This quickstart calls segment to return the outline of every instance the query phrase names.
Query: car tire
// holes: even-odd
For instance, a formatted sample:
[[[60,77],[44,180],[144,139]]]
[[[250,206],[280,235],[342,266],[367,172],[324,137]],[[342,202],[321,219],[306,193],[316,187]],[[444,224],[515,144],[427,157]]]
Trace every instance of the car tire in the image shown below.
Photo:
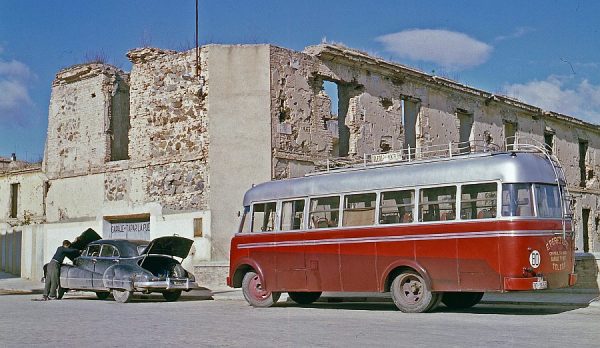
[[[69,289],[63,288],[59,286],[57,290],[57,299],[62,299],[64,295],[68,290]]]
[[[440,294],[431,292],[422,276],[416,272],[412,271],[404,271],[395,277],[391,285],[391,289],[390,289],[393,301],[400,311],[408,313],[419,313],[433,310],[439,299]]]
[[[162,293],[163,296],[167,302],[172,302],[177,301],[180,297],[182,293],[181,289],[176,291],[166,291]]]
[[[96,295],[99,300],[105,300],[109,297],[110,293],[111,292],[96,292]]]
[[[126,303],[130,301],[132,297],[133,293],[132,291],[117,289],[113,289],[112,291],[114,299],[118,302],[121,303]]]
[[[268,292],[262,288],[262,281],[257,273],[253,271],[248,271],[244,276],[242,283],[242,290],[244,297],[248,303],[254,307],[259,307],[263,308],[272,306],[279,298],[281,294],[280,292]]]
[[[288,296],[295,302],[298,304],[303,305],[307,305],[312,303],[319,299],[322,293],[323,292],[288,292]]]

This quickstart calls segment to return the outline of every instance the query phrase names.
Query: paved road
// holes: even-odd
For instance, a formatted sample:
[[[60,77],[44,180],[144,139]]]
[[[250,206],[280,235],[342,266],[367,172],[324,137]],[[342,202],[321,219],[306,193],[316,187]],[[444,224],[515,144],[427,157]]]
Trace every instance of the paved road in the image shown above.
[[[453,312],[441,307],[433,313],[419,314],[405,314],[398,312],[391,303],[320,303],[303,308],[291,303],[281,303],[266,309],[256,309],[239,300],[212,300],[205,296],[186,295],[179,302],[167,303],[159,296],[151,296],[145,299],[137,298],[131,303],[120,304],[110,300],[97,300],[94,295],[68,295],[61,301],[30,301],[40,295],[0,295],[0,345],[4,347],[42,346],[81,347],[113,347],[122,346],[133,347],[179,345],[247,347],[262,346],[275,347],[361,347],[368,345],[374,347],[563,347],[567,345],[581,347],[597,347],[600,340],[600,306],[595,305],[583,308],[556,306],[479,305],[469,311]]]

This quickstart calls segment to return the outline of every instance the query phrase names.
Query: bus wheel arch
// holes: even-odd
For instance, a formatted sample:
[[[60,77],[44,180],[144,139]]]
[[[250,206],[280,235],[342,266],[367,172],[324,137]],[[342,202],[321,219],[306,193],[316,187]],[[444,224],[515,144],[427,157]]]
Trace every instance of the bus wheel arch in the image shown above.
[[[407,271],[412,271],[418,273],[423,279],[428,288],[432,290],[432,282],[430,277],[427,271],[417,263],[409,262],[399,262],[389,266],[385,273],[386,277],[384,278],[383,287],[382,287],[384,292],[390,292],[391,287],[392,283],[397,276],[401,273]]]

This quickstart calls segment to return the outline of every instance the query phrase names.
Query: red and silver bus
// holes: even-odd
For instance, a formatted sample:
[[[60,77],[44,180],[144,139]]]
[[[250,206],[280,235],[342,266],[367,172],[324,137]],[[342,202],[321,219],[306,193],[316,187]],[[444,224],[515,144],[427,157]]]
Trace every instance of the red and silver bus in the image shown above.
[[[242,289],[247,302],[256,307],[268,307],[277,301],[283,291],[298,304],[308,304],[317,300],[323,292],[390,292],[394,303],[403,312],[430,312],[441,302],[451,308],[467,308],[478,303],[485,292],[502,292],[518,290],[539,290],[568,287],[575,284],[577,278],[574,272],[574,240],[569,201],[564,174],[556,158],[540,146],[514,143],[507,151],[494,150],[486,145],[483,152],[475,152],[474,146],[464,148],[449,146],[445,157],[427,158],[422,151],[372,156],[388,162],[326,171],[297,178],[262,183],[248,190],[244,198],[244,213],[239,232],[232,238],[228,286]]]

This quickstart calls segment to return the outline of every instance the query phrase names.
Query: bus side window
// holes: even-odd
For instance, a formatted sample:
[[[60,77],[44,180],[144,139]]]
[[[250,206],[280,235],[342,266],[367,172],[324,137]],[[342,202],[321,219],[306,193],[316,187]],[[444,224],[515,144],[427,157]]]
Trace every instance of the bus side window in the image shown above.
[[[304,211],[305,201],[303,200],[285,201],[282,203],[281,222],[281,230],[283,231],[304,229]]]
[[[443,187],[428,188],[420,190],[419,217],[419,221],[423,222],[432,221],[439,221],[454,220],[456,217],[456,186],[449,186]]]
[[[502,216],[533,216],[531,184],[502,184]]]
[[[415,196],[414,190],[407,190],[403,191],[396,191],[382,192],[379,222],[381,224],[406,223],[414,222],[413,216],[413,212]]]
[[[310,200],[310,209],[309,218],[310,224],[309,228],[314,229],[333,227],[338,227],[340,198],[339,196],[333,196],[331,197],[326,197],[314,198]]]
[[[364,226],[373,225],[375,221],[375,217],[376,193],[366,193],[364,194],[360,194],[346,195],[344,198],[344,210],[342,226]]]
[[[252,232],[258,232],[273,231],[275,224],[276,202],[270,202],[268,203],[262,203],[254,204],[252,212]]]
[[[461,219],[479,219],[492,218],[496,217],[497,203],[497,183],[486,183],[484,184],[463,185],[461,189]]]

